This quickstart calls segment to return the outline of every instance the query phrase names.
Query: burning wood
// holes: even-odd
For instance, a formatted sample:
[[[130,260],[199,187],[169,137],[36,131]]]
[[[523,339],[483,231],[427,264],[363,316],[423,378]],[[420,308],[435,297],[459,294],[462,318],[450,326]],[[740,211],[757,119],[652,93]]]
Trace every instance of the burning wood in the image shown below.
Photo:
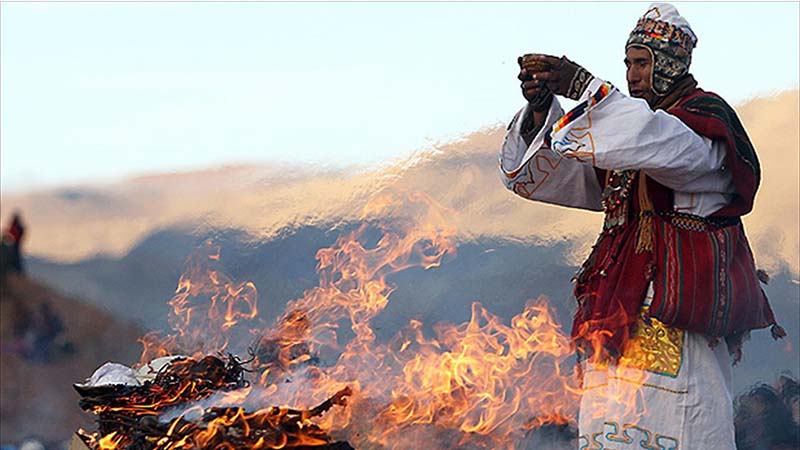
[[[201,359],[184,358],[173,360],[162,368],[153,379],[138,385],[117,384],[94,386],[74,385],[81,397],[80,408],[97,415],[98,432],[91,435],[81,434],[91,449],[120,449],[133,450],[156,449],[276,449],[280,448],[301,449],[350,449],[349,444],[333,441],[322,429],[309,420],[323,414],[336,405],[343,406],[352,392],[349,388],[344,388],[318,406],[307,410],[276,407],[268,407],[251,413],[240,407],[201,407],[192,403],[205,399],[218,392],[232,392],[250,386],[243,376],[246,370],[238,359],[230,355],[225,360],[209,355]],[[166,411],[178,406],[189,406],[184,412],[170,420],[163,420]],[[199,414],[198,418],[187,419],[190,411]]]

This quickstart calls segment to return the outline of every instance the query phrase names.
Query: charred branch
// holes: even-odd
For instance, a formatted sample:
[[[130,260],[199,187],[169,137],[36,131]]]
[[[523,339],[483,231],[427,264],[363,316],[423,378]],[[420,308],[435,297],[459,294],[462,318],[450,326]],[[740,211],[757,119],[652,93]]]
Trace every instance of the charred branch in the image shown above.
[[[88,441],[91,448],[100,448],[99,440],[113,441],[112,448],[130,450],[221,449],[259,448],[322,449],[352,449],[347,443],[333,442],[324,430],[308,420],[323,414],[336,405],[345,405],[347,397],[353,394],[350,388],[344,388],[314,408],[300,409],[269,407],[250,413],[239,407],[212,407],[203,409],[201,416],[195,420],[188,420],[182,415],[169,421],[160,421],[159,416],[168,408],[201,400],[216,392],[242,388],[249,384],[244,377],[245,369],[239,360],[229,354],[225,361],[210,355],[198,361],[188,358],[173,361],[156,375],[155,379],[140,386],[74,386],[81,396],[80,407],[97,415],[98,434]],[[107,441],[103,448],[109,448]]]

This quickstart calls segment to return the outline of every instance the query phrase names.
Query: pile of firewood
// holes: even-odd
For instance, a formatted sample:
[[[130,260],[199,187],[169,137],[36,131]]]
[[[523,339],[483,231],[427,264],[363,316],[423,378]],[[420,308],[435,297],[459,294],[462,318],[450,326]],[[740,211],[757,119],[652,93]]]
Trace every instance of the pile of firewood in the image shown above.
[[[225,360],[209,355],[199,361],[189,358],[173,360],[157,373],[155,378],[140,385],[74,386],[81,396],[80,408],[97,415],[98,433],[82,435],[87,446],[93,449],[143,450],[148,449],[170,450],[185,449],[246,449],[250,448],[271,449],[325,449],[338,450],[353,449],[348,443],[333,441],[324,431],[308,420],[323,414],[335,405],[343,405],[351,392],[349,388],[343,389],[317,407],[307,410],[273,407],[264,408],[254,412],[248,412],[239,407],[213,407],[204,409],[197,419],[188,420],[183,414],[167,422],[160,419],[165,410],[175,407],[188,405],[218,392],[246,388],[245,370],[240,361],[230,355]]]

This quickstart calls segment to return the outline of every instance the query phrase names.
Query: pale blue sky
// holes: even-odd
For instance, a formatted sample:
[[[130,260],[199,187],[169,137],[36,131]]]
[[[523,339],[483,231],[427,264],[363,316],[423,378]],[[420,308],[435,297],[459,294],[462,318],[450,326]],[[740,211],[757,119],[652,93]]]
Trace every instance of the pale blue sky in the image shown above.
[[[381,163],[480,128],[506,122],[523,103],[516,78],[516,56],[532,51],[564,54],[625,90],[623,52],[626,36],[650,2],[635,3],[11,3],[0,4],[1,190],[8,192],[95,181],[110,181],[141,172],[182,170],[228,163],[275,161],[334,166]],[[798,87],[798,3],[675,3],[699,37],[692,70],[701,85],[735,103],[752,96]]]

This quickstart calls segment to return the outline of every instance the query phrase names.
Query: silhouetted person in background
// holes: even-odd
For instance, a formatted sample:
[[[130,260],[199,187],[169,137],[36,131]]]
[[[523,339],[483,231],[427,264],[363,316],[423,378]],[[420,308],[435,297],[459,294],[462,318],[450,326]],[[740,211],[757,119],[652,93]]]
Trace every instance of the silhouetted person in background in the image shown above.
[[[33,314],[29,307],[22,302],[16,302],[12,310],[12,336],[16,338],[21,338],[33,327]]]
[[[2,233],[2,258],[3,274],[8,273],[16,273],[23,274],[25,273],[23,260],[21,254],[21,246],[25,233],[25,227],[18,212],[15,212],[9,225]]]
[[[36,341],[36,358],[46,362],[50,360],[53,355],[53,351],[57,349],[55,347],[56,340],[65,330],[63,321],[57,313],[53,310],[48,302],[45,302],[40,305],[40,319]]]
[[[27,358],[32,357],[36,339],[36,325],[33,312],[24,302],[15,302],[11,310],[12,332],[12,339],[8,349]]]
[[[736,402],[735,427],[736,446],[737,450],[796,450],[800,444],[800,430],[792,419],[792,414],[777,390],[767,384],[761,384],[739,397]]]
[[[777,385],[777,389],[783,402],[790,411],[795,426],[800,427],[800,383],[796,380],[783,374],[778,380]],[[800,448],[800,443],[797,444]]]

